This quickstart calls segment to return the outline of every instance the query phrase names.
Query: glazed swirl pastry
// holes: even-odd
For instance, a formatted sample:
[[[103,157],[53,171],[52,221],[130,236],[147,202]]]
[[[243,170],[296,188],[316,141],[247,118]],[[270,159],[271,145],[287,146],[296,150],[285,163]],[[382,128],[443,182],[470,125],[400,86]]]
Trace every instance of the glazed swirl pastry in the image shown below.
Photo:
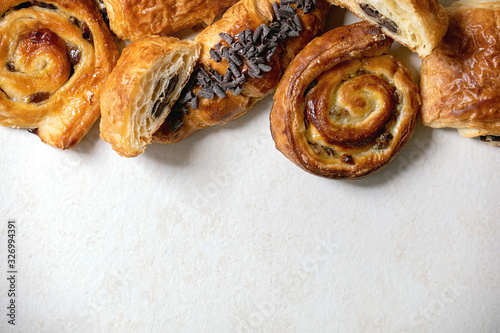
[[[204,30],[194,39],[201,44],[201,54],[191,82],[161,128],[154,135],[154,142],[171,143],[181,141],[197,130],[210,126],[223,124],[244,114],[258,101],[273,92],[291,60],[306,44],[323,31],[330,5],[324,0],[290,0],[278,2],[269,0],[241,0],[227,11],[221,19]]]
[[[118,59],[118,52],[111,35],[94,3],[90,0],[53,0],[24,2],[18,1],[0,1],[0,12],[2,16],[0,20],[0,124],[4,126],[27,128],[38,135],[43,142],[61,149],[73,148],[88,131],[100,115],[99,100],[104,81]]]
[[[399,60],[387,54],[392,42],[375,27],[363,22],[334,29],[317,38],[304,48],[291,63],[277,89],[270,117],[272,135],[278,149],[290,160],[305,170],[317,175],[332,178],[357,178],[368,175],[386,165],[405,145],[413,132],[420,104],[417,86],[412,80],[409,72]]]
[[[215,17],[222,13],[238,0],[158,0],[154,1],[148,0],[97,0],[105,6],[105,10],[104,14],[108,16],[111,29],[119,38],[134,41],[156,34],[170,34],[179,30],[192,27],[202,23],[211,24]]]

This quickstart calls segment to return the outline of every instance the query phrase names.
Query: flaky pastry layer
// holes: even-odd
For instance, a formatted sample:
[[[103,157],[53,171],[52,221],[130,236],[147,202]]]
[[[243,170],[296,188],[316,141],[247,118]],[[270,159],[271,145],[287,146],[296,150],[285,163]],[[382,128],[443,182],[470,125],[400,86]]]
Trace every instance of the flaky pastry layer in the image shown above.
[[[500,2],[460,1],[447,9],[450,19],[450,26],[448,32],[438,47],[433,51],[431,55],[423,60],[422,67],[421,89],[423,102],[422,111],[422,118],[424,125],[436,128],[450,127],[457,128],[464,137],[471,137],[487,135],[500,135]]]
[[[333,4],[347,8],[358,17],[380,27],[383,32],[398,42],[406,46],[423,57],[427,56],[438,44],[446,32],[448,23],[448,19],[444,8],[440,5],[439,0],[328,0]]]
[[[110,143],[115,151],[126,157],[134,157],[143,152],[152,139],[153,135],[165,120],[169,113],[172,106],[178,98],[184,86],[188,81],[195,64],[199,57],[200,47],[198,42],[163,36],[152,36],[132,43],[125,48],[116,66],[108,78],[101,99],[102,116],[100,126],[102,139]]]
[[[186,28],[190,28],[202,23],[209,24],[220,14],[232,5],[238,0],[158,0],[154,1],[146,0],[103,0],[106,7],[109,18],[111,29],[122,39],[133,41],[152,35],[163,34],[169,34]]]

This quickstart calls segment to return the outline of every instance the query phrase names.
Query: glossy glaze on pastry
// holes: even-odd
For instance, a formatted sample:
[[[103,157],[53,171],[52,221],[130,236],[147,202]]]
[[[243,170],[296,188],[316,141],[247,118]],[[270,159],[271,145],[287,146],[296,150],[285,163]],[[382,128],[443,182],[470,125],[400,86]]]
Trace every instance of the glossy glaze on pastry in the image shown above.
[[[422,109],[422,118],[424,125],[435,128],[450,127],[457,128],[462,136],[467,137],[485,136],[485,140],[493,144],[498,144],[498,140],[493,137],[500,135],[500,2],[460,1],[447,9],[450,17],[450,26],[448,32],[438,47],[433,51],[431,55],[423,60],[421,87],[423,104]]]
[[[132,43],[125,48],[116,66],[108,78],[101,99],[102,118],[100,127],[102,139],[110,143],[115,151],[126,157],[133,157],[139,155],[151,141],[153,134],[165,120],[172,106],[178,98],[184,86],[188,81],[195,64],[199,57],[200,47],[199,43],[191,40],[180,40],[174,37],[160,36],[152,36]]]
[[[414,129],[420,104],[418,89],[406,67],[398,60],[387,53],[392,43],[379,29],[365,22],[355,24],[334,29],[315,39],[301,51],[291,63],[277,89],[270,117],[272,135],[278,150],[298,166],[313,174],[330,178],[361,178],[387,165],[407,143]]]
[[[43,142],[61,149],[73,148],[90,129],[100,114],[99,101],[104,81],[114,66],[118,57],[118,51],[111,35],[94,3],[90,0],[48,0],[44,1],[0,1],[0,124],[4,126],[26,128],[37,134]]]
[[[104,3],[112,31],[121,39],[133,41],[156,34],[169,34],[186,28],[190,28],[203,23],[208,25],[213,21],[215,17],[222,13],[238,0],[157,0],[153,1],[149,0],[98,0]]]
[[[383,32],[398,42],[406,46],[423,57],[427,56],[437,45],[447,31],[448,19],[444,8],[440,5],[439,0],[328,0],[333,4],[347,8],[358,17],[380,27]]]
[[[201,32],[195,39],[202,44],[199,64],[193,75],[193,84],[188,86],[181,99],[154,137],[154,142],[171,143],[180,141],[199,129],[209,126],[224,124],[242,115],[258,101],[273,92],[290,61],[309,41],[322,32],[330,6],[325,0],[312,1],[296,0],[278,2],[265,0],[241,0],[227,11],[221,19]]]

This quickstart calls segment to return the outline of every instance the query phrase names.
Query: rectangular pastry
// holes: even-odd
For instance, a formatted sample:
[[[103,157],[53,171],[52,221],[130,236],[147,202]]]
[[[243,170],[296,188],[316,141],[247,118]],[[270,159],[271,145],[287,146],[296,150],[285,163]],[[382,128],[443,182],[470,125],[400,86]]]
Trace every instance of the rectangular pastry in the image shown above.
[[[358,17],[379,27],[385,35],[406,46],[421,57],[427,56],[440,41],[446,32],[448,21],[446,13],[444,9],[437,0],[327,0],[332,4],[341,6],[349,10]]]
[[[422,118],[424,125],[436,128],[450,127],[458,129],[461,135],[465,137],[488,136],[482,139],[498,143],[496,136],[500,136],[500,1],[482,2],[481,1],[457,1],[447,9],[450,20],[449,30],[440,44],[422,63],[421,91],[422,95]]]

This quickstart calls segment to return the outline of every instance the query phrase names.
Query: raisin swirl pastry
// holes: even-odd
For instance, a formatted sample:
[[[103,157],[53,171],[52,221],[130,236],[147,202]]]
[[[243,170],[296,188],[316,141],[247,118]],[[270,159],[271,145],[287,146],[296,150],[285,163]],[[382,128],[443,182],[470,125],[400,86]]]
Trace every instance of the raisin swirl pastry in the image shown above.
[[[291,63],[277,89],[270,117],[272,135],[278,149],[289,159],[303,169],[317,175],[332,178],[358,178],[368,175],[389,163],[408,141],[414,129],[420,104],[417,84],[412,81],[410,73],[402,63],[387,53],[392,43],[379,29],[365,22],[355,24],[334,29],[315,39],[301,51]]]
[[[238,0],[158,0],[154,1],[148,0],[95,0],[102,3],[105,7],[103,14],[109,18],[109,23],[112,30],[119,38],[127,40],[134,41],[156,34],[169,34],[186,28],[190,28],[203,23],[208,24],[212,23],[215,17],[221,14]]]
[[[110,143],[115,151],[126,157],[135,157],[144,151],[146,145],[151,142],[153,134],[161,125],[169,113],[172,105],[178,99],[182,89],[189,79],[194,66],[199,56],[200,44],[191,40],[180,40],[174,37],[158,36],[151,36],[132,43],[125,48],[118,62],[106,82],[101,99],[102,114],[100,127],[102,139]]]
[[[94,3],[90,0],[73,1],[69,0],[21,1],[0,1],[0,124],[4,126],[26,128],[37,134],[43,142],[61,149],[73,148],[90,129],[100,114],[99,99],[104,81],[118,59],[118,51],[111,35]]]
[[[180,141],[199,129],[215,125],[221,125],[246,113],[255,103],[273,92],[291,60],[306,44],[323,31],[330,5],[324,0],[284,0],[280,2],[265,0],[241,0],[227,11],[221,19],[205,29],[194,39],[201,43],[201,55],[191,81],[188,85],[165,122],[155,134],[153,140],[159,143],[172,143]]]
[[[456,128],[463,137],[479,137],[490,145],[500,146],[500,1],[459,1],[454,3],[447,9],[450,19],[450,28],[442,41],[437,47],[422,63],[422,78],[421,82],[422,100],[422,120],[424,125],[435,128],[451,127]]]
[[[440,5],[439,0],[328,0],[333,4],[341,6],[346,8],[360,18],[378,26],[388,36],[419,54],[422,58],[428,55],[437,45],[447,31],[448,20],[445,9]]]

